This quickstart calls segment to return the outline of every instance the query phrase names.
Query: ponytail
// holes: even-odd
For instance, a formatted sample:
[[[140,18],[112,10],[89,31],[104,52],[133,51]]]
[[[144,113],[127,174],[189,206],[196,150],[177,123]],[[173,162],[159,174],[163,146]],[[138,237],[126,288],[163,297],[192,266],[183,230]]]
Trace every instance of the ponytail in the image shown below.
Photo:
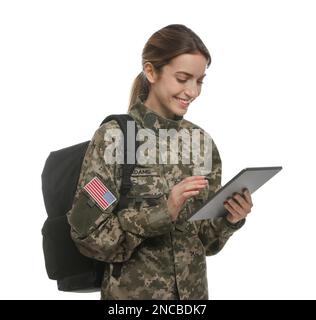
[[[144,72],[140,72],[138,76],[135,79],[132,86],[130,97],[130,101],[128,110],[129,112],[135,103],[139,95],[144,95],[144,96],[146,99],[149,93],[149,84]]]

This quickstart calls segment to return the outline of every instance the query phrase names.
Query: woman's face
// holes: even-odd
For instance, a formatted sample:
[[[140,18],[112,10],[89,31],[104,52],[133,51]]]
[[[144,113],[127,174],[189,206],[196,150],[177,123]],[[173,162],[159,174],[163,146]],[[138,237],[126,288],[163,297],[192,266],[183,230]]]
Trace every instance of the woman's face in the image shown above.
[[[169,64],[164,66],[160,75],[155,72],[152,65],[149,63],[144,64],[144,71],[151,85],[149,94],[144,104],[151,109],[164,117],[172,119],[175,115],[182,116],[186,113],[191,102],[199,96],[201,92],[202,83],[207,65],[207,60],[202,54],[198,53],[196,54],[182,54],[171,60]]]

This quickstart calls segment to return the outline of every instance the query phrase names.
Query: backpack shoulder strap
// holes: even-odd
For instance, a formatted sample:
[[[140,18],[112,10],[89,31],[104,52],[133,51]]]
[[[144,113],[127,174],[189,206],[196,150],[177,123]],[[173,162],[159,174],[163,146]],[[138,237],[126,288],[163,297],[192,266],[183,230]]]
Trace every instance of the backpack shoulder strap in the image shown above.
[[[112,115],[108,116],[102,121],[101,125],[114,119],[119,125],[123,133],[124,139],[124,160],[122,174],[122,182],[120,190],[120,198],[119,203],[116,210],[120,210],[127,207],[127,200],[126,196],[132,186],[132,183],[130,178],[136,164],[136,152],[140,142],[136,140],[137,132],[137,127],[134,119],[130,115],[126,114],[120,114],[116,115]]]

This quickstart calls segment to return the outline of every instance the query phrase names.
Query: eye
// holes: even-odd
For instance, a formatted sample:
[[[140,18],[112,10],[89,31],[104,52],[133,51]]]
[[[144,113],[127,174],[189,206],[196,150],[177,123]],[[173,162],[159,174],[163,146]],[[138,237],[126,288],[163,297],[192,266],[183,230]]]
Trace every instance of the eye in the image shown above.
[[[177,77],[177,81],[180,83],[184,83],[188,80],[178,79]],[[201,85],[203,84],[203,81],[198,81],[198,84]]]

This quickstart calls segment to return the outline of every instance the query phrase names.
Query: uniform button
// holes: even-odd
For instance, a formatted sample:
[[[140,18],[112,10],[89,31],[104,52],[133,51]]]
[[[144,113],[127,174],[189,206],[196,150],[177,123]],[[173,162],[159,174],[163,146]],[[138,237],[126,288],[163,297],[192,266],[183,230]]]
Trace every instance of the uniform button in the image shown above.
[[[196,252],[191,250],[190,252],[191,256],[193,256],[197,253]]]

